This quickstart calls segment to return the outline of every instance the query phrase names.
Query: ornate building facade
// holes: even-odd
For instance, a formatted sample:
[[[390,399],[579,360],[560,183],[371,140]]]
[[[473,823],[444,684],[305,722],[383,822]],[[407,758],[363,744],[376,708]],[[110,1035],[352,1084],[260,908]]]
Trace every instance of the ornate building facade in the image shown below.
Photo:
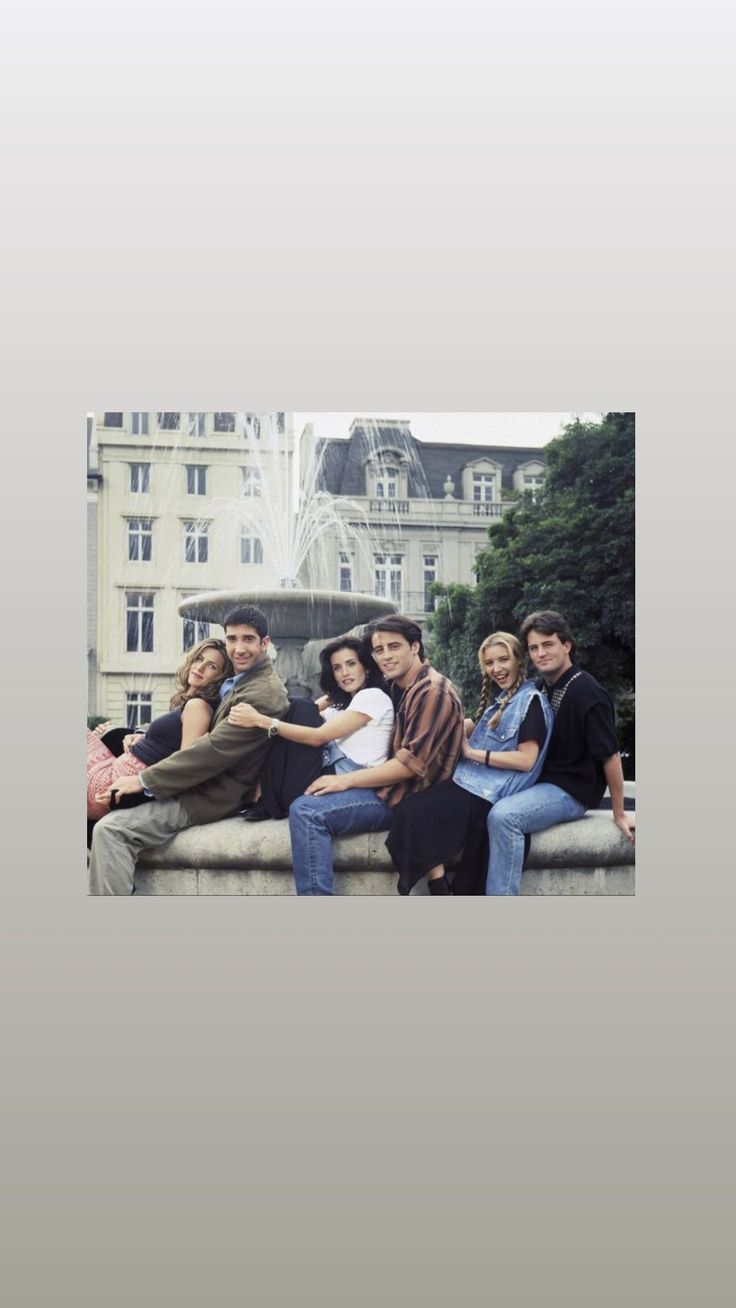
[[[321,440],[318,432],[308,429],[302,440],[302,457],[317,463],[319,485],[333,497],[354,532],[355,542],[348,550],[334,537],[324,541],[312,560],[310,584],[383,595],[395,601],[404,612],[419,620],[434,608],[431,586],[433,582],[473,584],[477,553],[488,547],[488,526],[513,503],[514,493],[535,492],[544,480],[543,449],[420,441],[412,435],[408,421],[354,419],[346,440]]]
[[[132,725],[146,722],[168,707],[174,671],[187,647],[221,629],[180,617],[179,602],[203,591],[226,589],[248,592],[294,579],[314,588],[362,591],[386,596],[420,622],[435,606],[430,587],[433,581],[473,583],[475,556],[488,545],[487,527],[508,508],[512,492],[535,491],[544,476],[543,449],[418,441],[405,421],[354,419],[345,439],[324,439],[309,425],[300,442],[298,488],[295,467],[293,414],[154,412],[99,413],[88,418],[88,713]],[[290,554],[289,534],[299,492],[302,518],[314,517],[315,531]]]

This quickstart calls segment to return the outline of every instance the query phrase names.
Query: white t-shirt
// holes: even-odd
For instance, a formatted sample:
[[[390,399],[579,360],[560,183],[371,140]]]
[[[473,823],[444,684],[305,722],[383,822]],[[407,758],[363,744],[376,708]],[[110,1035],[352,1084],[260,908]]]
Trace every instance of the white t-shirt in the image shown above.
[[[327,720],[341,712],[353,710],[369,716],[371,720],[364,726],[347,736],[337,739],[337,744],[348,758],[362,767],[369,767],[385,762],[389,756],[394,720],[393,704],[387,694],[379,688],[363,688],[354,695],[346,709],[340,709],[330,706],[324,710],[323,717]]]

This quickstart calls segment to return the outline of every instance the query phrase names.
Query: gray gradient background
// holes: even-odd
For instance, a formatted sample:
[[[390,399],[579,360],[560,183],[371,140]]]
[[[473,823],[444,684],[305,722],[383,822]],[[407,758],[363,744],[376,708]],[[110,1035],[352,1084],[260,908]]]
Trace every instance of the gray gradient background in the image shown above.
[[[10,1305],[329,1304],[723,1304],[732,1298],[733,1161],[731,711],[733,446],[732,81],[725,4],[453,4],[287,5],[8,5],[0,92],[15,114],[5,145],[2,271],[4,406],[5,767],[2,1092],[3,1300]],[[147,899],[118,903],[87,899],[79,802],[85,696],[84,411],[109,407],[475,410],[636,409],[638,421],[639,840],[636,899],[496,901]]]

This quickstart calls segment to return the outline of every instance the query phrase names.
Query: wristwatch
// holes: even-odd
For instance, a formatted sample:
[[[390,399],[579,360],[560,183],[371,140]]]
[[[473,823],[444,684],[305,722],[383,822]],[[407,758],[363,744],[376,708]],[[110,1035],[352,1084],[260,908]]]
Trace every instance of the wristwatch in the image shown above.
[[[280,720],[273,718],[267,730],[268,739],[278,735],[279,721]]]

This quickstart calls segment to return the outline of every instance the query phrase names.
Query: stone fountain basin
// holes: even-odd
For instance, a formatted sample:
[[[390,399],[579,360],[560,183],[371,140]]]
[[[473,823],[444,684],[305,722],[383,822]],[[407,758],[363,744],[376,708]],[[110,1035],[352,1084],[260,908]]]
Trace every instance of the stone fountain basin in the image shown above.
[[[183,830],[165,844],[141,853],[135,875],[136,893],[147,895],[289,895],[295,894],[288,821],[274,821],[252,824],[235,817]],[[521,895],[632,896],[635,892],[635,848],[613,824],[611,812],[589,811],[581,820],[557,825],[532,836],[530,853],[522,876]],[[397,897],[397,876],[385,847],[386,831],[337,838],[333,845],[336,895],[383,895]],[[414,894],[428,894],[426,880],[421,881]],[[484,901],[475,900],[479,912]]]
[[[221,624],[228,611],[238,606],[252,604],[263,610],[268,622],[269,633],[273,639],[327,640],[345,634],[352,628],[397,611],[397,605],[390,600],[357,592],[346,592],[273,588],[275,589],[228,590],[205,592],[180,602],[178,609],[181,616]]]

